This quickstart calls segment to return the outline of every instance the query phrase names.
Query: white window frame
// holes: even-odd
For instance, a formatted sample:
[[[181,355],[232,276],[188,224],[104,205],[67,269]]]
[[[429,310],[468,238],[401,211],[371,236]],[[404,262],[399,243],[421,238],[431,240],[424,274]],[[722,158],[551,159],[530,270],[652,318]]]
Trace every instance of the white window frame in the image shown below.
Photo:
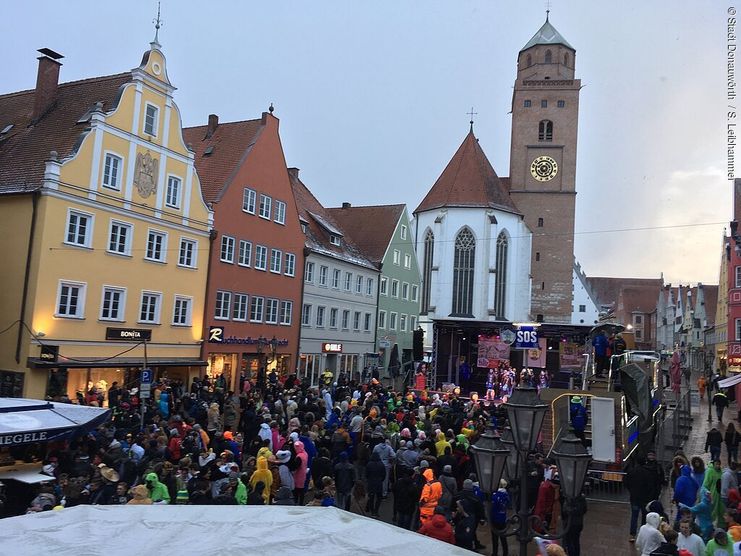
[[[168,232],[149,228],[147,235],[147,240],[145,248],[145,254],[144,259],[151,262],[166,263],[168,240]],[[153,235],[161,237],[162,241],[160,248],[160,258],[150,257],[149,254],[149,250],[150,240]]]
[[[253,295],[250,302],[250,322],[257,323],[263,322],[265,314],[265,298],[261,296],[255,296]],[[259,307],[259,318],[253,318],[252,311],[253,307],[257,304]]]
[[[400,250],[394,248],[393,253],[393,264],[397,266],[400,266],[401,262],[401,254]]]
[[[379,310],[378,317],[378,328],[385,329],[386,327],[386,314],[387,314],[385,310]]]
[[[372,317],[371,313],[366,312],[363,316],[363,331],[366,332],[370,332],[372,327]]]
[[[220,258],[219,260],[226,263],[233,264],[234,262],[236,245],[236,241],[235,237],[227,235],[222,235],[221,238],[219,253]]]
[[[258,216],[263,219],[270,220],[272,213],[272,197],[265,194],[261,193],[259,197],[259,207]]]
[[[270,259],[270,272],[276,274],[281,274],[282,266],[283,254],[281,250],[271,248]]]
[[[103,164],[101,179],[101,186],[106,189],[117,191],[121,190],[122,177],[124,157],[117,153],[110,151],[104,151]],[[111,184],[110,181],[110,173],[108,174],[109,180],[107,183],[106,178],[106,171],[108,167],[108,159],[113,160],[117,160],[118,164],[115,173],[115,178]]]
[[[407,226],[402,224],[400,228],[400,237],[402,240],[406,240],[407,238]]]
[[[83,282],[61,279],[58,283],[58,287],[56,299],[54,316],[57,318],[76,319],[81,320],[85,318],[85,306],[87,283]],[[62,289],[64,286],[76,288],[80,288],[77,295],[77,311],[73,314],[63,314],[59,311],[62,293]]]
[[[391,297],[395,298],[399,298],[399,289],[400,281],[396,279],[392,279],[391,284]]]
[[[330,307],[329,328],[332,329],[338,329],[339,310],[337,307]]]
[[[142,129],[144,135],[148,135],[154,137],[158,137],[159,117],[160,107],[150,102],[145,102],[145,109],[143,112],[143,124]],[[151,132],[147,131],[147,126],[148,112],[150,107],[154,109],[154,115],[153,119]]]
[[[324,328],[324,323],[326,311],[326,306],[317,306],[315,318],[315,323],[317,328]]]
[[[309,327],[311,326],[311,313],[312,305],[308,303],[304,303],[302,306],[301,322],[302,326]]]
[[[735,267],[735,287],[737,288],[741,288],[741,265],[739,265]]]
[[[411,301],[416,303],[419,299],[419,285],[417,284],[412,284],[411,287]]]
[[[251,267],[252,253],[252,242],[245,240],[239,240],[239,247],[237,263],[240,266],[247,267]]]
[[[275,298],[267,298],[265,301],[265,311],[264,315],[266,324],[273,324],[277,325],[279,323],[280,315],[280,301]]]
[[[356,274],[355,287],[355,293],[358,294],[362,294],[363,292],[364,277],[362,274],[358,274],[357,276]]]
[[[374,280],[371,276],[366,279],[366,295],[368,296],[372,296],[374,291]]]
[[[87,248],[91,248],[92,244],[94,218],[94,214],[81,211],[76,209],[68,208],[63,237],[63,243],[77,247]],[[87,219],[85,235],[83,244],[75,241],[69,241],[68,237],[72,214],[75,215],[78,219],[75,229],[75,238],[79,237],[79,218],[82,217]]]
[[[249,295],[244,293],[234,293],[233,297],[232,314],[232,320],[238,322],[247,322],[250,308],[249,302],[250,303]],[[241,309],[240,313],[237,309]]]
[[[257,194],[255,190],[250,188],[245,187],[243,191],[243,204],[242,208],[243,212],[254,215],[256,214]]]
[[[384,276],[383,275],[380,279],[379,288],[380,286],[380,292],[379,292],[381,295],[388,296],[388,277]]]
[[[138,323],[147,324],[160,324],[161,320],[162,298],[162,292],[159,292],[144,290],[141,293],[138,311]],[[155,297],[157,301],[155,307],[155,311],[154,320],[142,320],[143,301],[145,296],[151,296]]]
[[[350,309],[344,309],[342,313],[341,326],[343,331],[344,330],[349,330],[350,313]]]
[[[295,270],[296,258],[295,254],[291,253],[285,253],[285,264],[284,268],[285,270],[284,275],[293,277],[295,274]]]
[[[197,269],[198,247],[198,240],[186,237],[180,237],[178,256],[178,266],[182,268]],[[191,264],[187,264],[183,262],[184,247],[185,243],[191,246]]]
[[[335,246],[341,246],[341,237],[335,234],[330,234],[329,238],[330,240],[330,244],[334,245]]]
[[[396,330],[398,319],[398,313],[394,312],[390,312],[389,317],[389,330]]]
[[[736,336],[735,340],[737,341],[741,341],[741,318],[737,318],[736,320],[735,318],[735,328]]]
[[[348,292],[352,292],[352,279],[353,275],[352,272],[345,272],[344,279],[344,290]]]
[[[399,316],[399,331],[402,332],[406,332],[407,330],[407,319],[408,315],[403,313],[402,312]]]
[[[127,289],[124,287],[108,285],[103,285],[101,292],[101,299],[99,315],[99,320],[109,322],[125,322],[125,317],[126,295]],[[105,317],[103,313],[104,313],[105,300],[107,292],[114,292],[120,294],[118,315],[115,317]]]
[[[325,265],[320,265],[319,270],[319,278],[318,285],[323,287],[327,287],[328,281],[329,267]]]
[[[360,327],[361,311],[354,311],[353,314],[353,331],[360,331]]]
[[[192,327],[192,319],[193,297],[184,295],[176,294],[174,297],[173,303],[172,326],[181,327]],[[179,302],[186,302],[185,318],[185,322],[177,322],[176,319],[177,307]]]
[[[292,315],[293,301],[287,300],[281,300],[280,305],[280,325],[286,326],[290,326],[292,322]]]
[[[412,332],[416,330],[417,324],[417,317],[413,315],[409,315],[409,331]]]
[[[255,253],[254,268],[258,270],[265,271],[267,270],[268,260],[268,247],[261,245],[255,245]]]
[[[231,316],[232,304],[232,292],[223,290],[217,290],[215,299],[214,312],[214,320],[229,320]]]
[[[275,201],[274,218],[274,222],[279,223],[277,224],[285,225],[286,213],[286,208],[287,206],[285,202],[278,200]]]
[[[407,282],[402,282],[401,289],[401,297],[402,299],[407,301],[409,300],[409,296],[410,284]]]
[[[404,256],[404,268],[409,269],[411,269],[411,255],[407,253],[405,253]]]
[[[334,268],[332,272],[332,286],[330,286],[334,289],[340,289],[341,280],[341,276],[342,274],[340,269],[339,269]]]
[[[107,237],[106,251],[111,254],[129,257],[131,256],[132,242],[134,230],[133,224],[123,221],[115,219],[110,219],[109,224],[108,239]],[[113,230],[114,226],[127,230],[124,245],[124,252],[113,250],[111,248],[111,244],[113,237]],[[118,245],[118,240],[116,242]]]
[[[180,209],[181,205],[181,200],[183,188],[183,178],[173,174],[168,174],[167,178],[165,194],[165,206],[176,209]],[[172,202],[171,187],[173,183],[177,184],[174,202]]]
[[[315,263],[311,261],[307,261],[305,266],[304,281],[307,283],[314,283],[314,275]]]

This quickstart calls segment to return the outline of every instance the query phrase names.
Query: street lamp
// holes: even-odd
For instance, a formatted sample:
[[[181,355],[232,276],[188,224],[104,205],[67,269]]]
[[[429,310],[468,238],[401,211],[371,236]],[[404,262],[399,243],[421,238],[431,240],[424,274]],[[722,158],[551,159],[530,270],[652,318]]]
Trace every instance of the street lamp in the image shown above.
[[[518,451],[514,447],[514,443],[511,429],[507,426],[502,434],[501,441],[509,451],[506,464],[507,476],[508,480],[513,483],[517,479],[519,470],[519,464],[520,460]]]
[[[471,448],[477,471],[480,488],[485,492],[491,493],[497,490],[503,473],[505,464],[509,455],[509,451],[497,435],[492,425],[489,425],[484,433],[476,443]]]
[[[504,405],[507,411],[509,422],[511,426],[514,444],[517,451],[522,452],[530,452],[534,450],[538,441],[538,437],[548,406],[540,400],[536,389],[531,387],[520,387],[515,389],[512,395]]]
[[[586,451],[581,441],[570,431],[557,445],[552,452],[558,468],[561,491],[567,499],[574,499],[580,495],[586,476],[589,464],[592,458]]]

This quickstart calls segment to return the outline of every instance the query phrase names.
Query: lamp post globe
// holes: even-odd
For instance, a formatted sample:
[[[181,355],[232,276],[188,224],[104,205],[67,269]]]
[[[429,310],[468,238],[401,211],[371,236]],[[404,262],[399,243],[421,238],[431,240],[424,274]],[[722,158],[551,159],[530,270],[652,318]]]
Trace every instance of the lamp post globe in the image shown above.
[[[490,494],[498,489],[508,455],[509,451],[499,438],[492,426],[490,425],[485,432],[475,444],[471,446],[480,487],[485,493]]]
[[[553,450],[552,454],[558,467],[561,490],[566,498],[571,499],[576,498],[581,492],[585,481],[588,468],[592,458],[587,452],[582,443],[571,431],[563,438],[562,438]]]
[[[509,427],[505,427],[502,435],[501,440],[504,445],[509,451],[506,462],[506,470],[508,481],[513,482],[517,479],[519,471],[519,461],[520,463],[519,453],[515,447],[512,432]]]
[[[509,422],[511,426],[514,444],[517,450],[523,452],[529,452],[535,449],[540,431],[548,406],[540,400],[536,389],[531,387],[519,387],[514,389],[513,394],[504,405],[507,411]]]

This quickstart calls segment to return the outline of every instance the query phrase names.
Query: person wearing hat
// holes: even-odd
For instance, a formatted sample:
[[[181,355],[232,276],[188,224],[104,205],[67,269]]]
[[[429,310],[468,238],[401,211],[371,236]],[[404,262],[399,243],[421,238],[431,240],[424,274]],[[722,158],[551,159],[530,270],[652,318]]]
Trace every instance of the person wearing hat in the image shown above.
[[[127,504],[130,505],[151,505],[153,502],[149,496],[149,492],[146,486],[141,484],[134,487],[129,491],[132,497]]]
[[[470,479],[463,480],[462,490],[455,496],[454,503],[454,516],[456,545],[473,551],[475,547],[476,531],[479,524],[485,522],[485,510],[482,501],[474,494],[474,482]]]
[[[91,492],[90,504],[95,504],[106,505],[111,503],[116,493],[116,486],[119,480],[119,474],[113,469],[104,464],[100,464],[99,469],[102,482],[97,489]]]
[[[291,458],[291,452],[288,450],[280,450],[274,455],[274,460],[278,465],[278,470],[280,481],[280,487],[288,487],[293,492],[295,487],[295,483],[292,472],[289,468],[288,464]]]

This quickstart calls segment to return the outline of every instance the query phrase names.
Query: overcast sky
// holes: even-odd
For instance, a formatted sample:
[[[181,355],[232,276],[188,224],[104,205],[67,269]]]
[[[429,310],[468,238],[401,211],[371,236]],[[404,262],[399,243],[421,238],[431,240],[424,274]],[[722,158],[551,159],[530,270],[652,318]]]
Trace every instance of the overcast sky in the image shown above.
[[[510,108],[517,53],[545,21],[544,0],[495,1],[467,0],[224,1],[166,0],[162,2],[161,42],[185,126],[205,124],[209,113],[218,113],[222,122],[256,118],[273,102],[281,122],[281,135],[288,165],[299,167],[304,181],[324,205],[406,203],[411,213],[434,182],[467,133],[470,107],[477,111],[475,132],[499,176],[509,174]],[[553,0],[550,20],[576,50],[576,72],[581,81],[577,176],[576,255],[588,275],[658,277],[662,271],[667,281],[717,283],[721,251],[721,231],[731,216],[731,183],[725,179],[726,3],[698,1],[608,2],[600,0]],[[137,66],[153,35],[154,1],[43,1],[3,2],[0,29],[2,52],[0,93],[28,89],[35,85],[37,48],[48,47],[65,55],[62,82],[121,72]]]

